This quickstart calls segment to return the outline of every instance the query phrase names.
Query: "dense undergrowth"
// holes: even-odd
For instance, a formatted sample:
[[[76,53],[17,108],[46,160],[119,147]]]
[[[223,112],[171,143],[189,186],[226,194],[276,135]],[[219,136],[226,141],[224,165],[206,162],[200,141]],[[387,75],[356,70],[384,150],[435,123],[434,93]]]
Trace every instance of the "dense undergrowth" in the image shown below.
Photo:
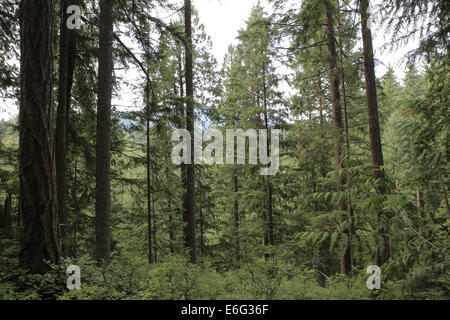
[[[43,299],[72,300],[185,300],[206,300],[251,299],[260,300],[361,299],[450,299],[449,289],[446,285],[450,280],[449,265],[444,263],[433,266],[417,266],[411,269],[406,277],[396,277],[392,264],[382,269],[382,290],[369,290],[365,284],[370,275],[359,269],[352,277],[340,275],[326,276],[319,271],[285,263],[276,257],[260,259],[224,270],[216,270],[207,259],[196,265],[190,264],[187,258],[180,255],[168,257],[160,262],[150,265],[145,256],[129,259],[119,256],[114,257],[111,264],[105,267],[99,267],[93,258],[85,256],[75,260],[66,257],[60,265],[52,265],[52,270],[44,275],[30,274],[18,267],[18,245],[15,241],[2,239],[1,243],[3,252],[0,265],[0,300],[38,300]],[[68,290],[66,286],[67,277],[66,268],[73,263],[81,268],[81,289]]]

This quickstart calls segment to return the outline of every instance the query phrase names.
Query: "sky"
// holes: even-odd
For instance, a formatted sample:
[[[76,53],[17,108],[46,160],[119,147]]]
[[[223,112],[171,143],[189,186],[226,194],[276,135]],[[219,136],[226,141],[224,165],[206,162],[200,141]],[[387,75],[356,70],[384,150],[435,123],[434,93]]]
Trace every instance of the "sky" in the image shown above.
[[[229,45],[236,42],[236,38],[238,34],[238,30],[244,28],[252,8],[259,0],[192,0],[193,5],[197,8],[200,17],[200,21],[205,25],[206,32],[211,36],[213,45],[213,54],[220,66],[227,51]],[[418,46],[418,41],[413,41],[405,47],[399,49],[394,52],[389,52],[381,51],[381,48],[388,38],[384,31],[375,24],[372,29],[375,54],[375,58],[381,62],[376,65],[376,74],[379,78],[386,72],[388,65],[392,65],[398,78],[402,79],[404,75],[405,65],[401,64],[403,56],[410,50]],[[17,107],[13,101],[4,101],[0,98],[0,119],[6,120],[17,115]],[[119,105],[139,104],[140,102],[126,94],[123,98],[114,102]],[[261,0],[261,3],[270,10],[270,6],[266,0]],[[180,3],[180,0],[174,0],[175,3]]]
[[[244,28],[252,8],[257,2],[257,0],[193,0],[193,3],[197,9],[200,17],[200,21],[205,25],[206,31],[212,38],[213,46],[213,53],[219,63],[222,63],[224,55],[227,51],[229,45],[236,42],[236,38],[238,34],[238,30]]]
[[[237,36],[238,30],[244,28],[252,8],[259,0],[191,0],[199,12],[200,20],[205,26],[206,32],[212,37],[213,45],[213,53],[219,63],[221,63],[229,45],[234,42]],[[373,29],[373,40],[376,58],[385,64],[378,63],[376,72],[378,77],[382,76],[386,71],[389,64],[393,66],[398,77],[403,79],[405,65],[400,63],[403,57],[408,51],[417,47],[419,42],[413,41],[405,47],[399,49],[394,52],[387,52],[380,50],[384,43],[388,40],[390,35],[385,33],[375,23]],[[270,4],[265,0],[261,0],[261,3],[270,10]],[[380,0],[373,2],[376,4]]]

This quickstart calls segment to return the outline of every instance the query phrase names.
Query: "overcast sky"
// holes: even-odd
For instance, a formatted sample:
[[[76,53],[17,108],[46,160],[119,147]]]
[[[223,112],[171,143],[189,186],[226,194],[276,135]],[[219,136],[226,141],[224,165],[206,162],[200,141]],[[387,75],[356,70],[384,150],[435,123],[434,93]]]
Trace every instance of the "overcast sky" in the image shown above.
[[[213,46],[213,53],[217,60],[220,66],[229,45],[236,42],[238,30],[244,28],[252,7],[259,1],[257,0],[192,0],[193,5],[197,8],[200,17],[200,21],[205,25],[206,31],[212,38]],[[387,65],[392,65],[399,79],[403,78],[405,68],[404,64],[400,64],[402,58],[406,52],[418,46],[417,42],[413,41],[407,47],[401,48],[394,52],[381,52],[380,48],[385,42],[384,35],[384,31],[379,29],[379,26],[374,25],[372,30],[374,39],[375,58],[384,64],[377,63],[376,70],[377,77],[382,76],[386,71]],[[8,119],[17,115],[17,108],[12,101],[4,101],[0,99],[0,119]],[[139,100],[131,98],[126,93],[117,104],[140,104]],[[268,8],[268,0],[262,0],[261,3]],[[176,3],[180,3],[183,1],[178,0],[172,1]],[[137,100],[133,102],[129,100]]]
[[[245,26],[251,10],[258,0],[192,0],[192,2],[198,10],[201,22],[205,25],[207,33],[212,36],[213,46],[213,53],[219,63],[221,63],[229,45],[234,42],[237,35],[237,31]],[[384,38],[385,35],[384,30],[379,30],[379,26],[373,25],[373,31],[374,45],[376,58],[386,65],[377,64],[377,76],[382,76],[386,71],[388,64],[391,64],[394,68],[398,77],[402,78],[404,74],[404,65],[398,65],[401,61],[404,54],[417,46],[417,42],[412,42],[406,48],[401,48],[395,52],[381,52],[381,46],[386,42]],[[265,7],[270,8],[267,0],[260,0]],[[380,1],[372,1],[376,3]],[[298,4],[301,1],[297,0]]]

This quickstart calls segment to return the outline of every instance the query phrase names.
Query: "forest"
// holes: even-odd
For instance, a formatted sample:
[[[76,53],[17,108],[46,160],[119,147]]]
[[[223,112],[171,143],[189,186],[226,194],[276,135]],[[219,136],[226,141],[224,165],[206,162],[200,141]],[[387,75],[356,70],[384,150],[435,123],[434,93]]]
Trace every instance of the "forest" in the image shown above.
[[[441,0],[252,0],[252,10],[221,62],[213,53],[213,44],[221,39],[207,32],[194,0],[0,0],[0,258],[0,300],[444,300],[450,300],[450,210],[449,199],[450,161],[450,1]],[[393,55],[412,42],[418,44],[404,56],[404,75],[399,77],[399,66],[377,58],[374,42],[375,33],[389,34],[382,48]],[[378,65],[386,66],[386,72],[375,71]],[[14,107],[18,114],[5,116]]]

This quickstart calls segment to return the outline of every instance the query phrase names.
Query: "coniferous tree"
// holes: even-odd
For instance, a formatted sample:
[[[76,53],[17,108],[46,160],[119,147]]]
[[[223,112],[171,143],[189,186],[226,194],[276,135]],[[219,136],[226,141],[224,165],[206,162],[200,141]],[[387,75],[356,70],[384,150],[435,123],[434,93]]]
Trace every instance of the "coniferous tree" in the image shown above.
[[[193,49],[192,34],[191,11],[191,0],[185,0],[184,8],[185,26],[185,70],[186,92],[186,130],[191,134],[191,143],[190,147],[191,153],[191,159],[190,163],[186,165],[186,191],[183,208],[186,227],[185,241],[189,248],[190,256],[190,260],[193,264],[197,262],[197,250],[195,204],[195,184],[194,149],[194,119],[195,115],[194,110],[194,99],[193,76]]]
[[[20,261],[22,266],[34,273],[46,273],[50,268],[46,262],[58,263],[62,253],[57,207],[53,128],[53,31],[54,1],[22,1],[20,9],[21,41],[21,81],[20,90],[21,94],[20,113],[20,151],[19,156],[20,180],[19,210],[21,234],[21,252]]]
[[[69,111],[71,103],[71,93],[76,55],[76,31],[67,29],[67,24],[68,16],[67,11],[68,7],[75,4],[80,5],[80,1],[72,0],[63,0],[60,6],[61,14],[59,48],[59,72],[58,95],[58,104],[56,120],[55,156],[56,164],[57,189],[58,201],[58,207],[59,221],[61,225],[61,238],[64,249],[66,249],[65,240],[68,234],[67,191],[66,175],[67,137],[67,124]]]
[[[98,74],[98,93],[97,116],[96,155],[96,256],[99,261],[103,260],[106,264],[110,262],[110,225],[111,203],[110,187],[111,171],[110,165],[111,127],[111,108],[113,64],[112,48],[113,36],[113,0],[105,0],[100,3],[99,61]]]
[[[371,31],[368,24],[369,18],[368,10],[369,8],[369,0],[361,0],[360,4],[361,24],[363,46],[364,66],[364,70],[366,85],[366,102],[368,110],[368,115],[370,134],[370,143],[372,158],[372,162],[374,166],[374,175],[376,179],[383,179],[384,176],[382,167],[384,164],[378,115],[377,95],[376,91],[375,72],[374,56]],[[377,242],[375,263],[380,266],[386,262],[389,258],[389,244],[387,224],[387,216],[380,208],[377,214],[378,234],[382,242],[381,246]],[[383,195],[385,191],[383,186],[377,185],[377,192]]]

